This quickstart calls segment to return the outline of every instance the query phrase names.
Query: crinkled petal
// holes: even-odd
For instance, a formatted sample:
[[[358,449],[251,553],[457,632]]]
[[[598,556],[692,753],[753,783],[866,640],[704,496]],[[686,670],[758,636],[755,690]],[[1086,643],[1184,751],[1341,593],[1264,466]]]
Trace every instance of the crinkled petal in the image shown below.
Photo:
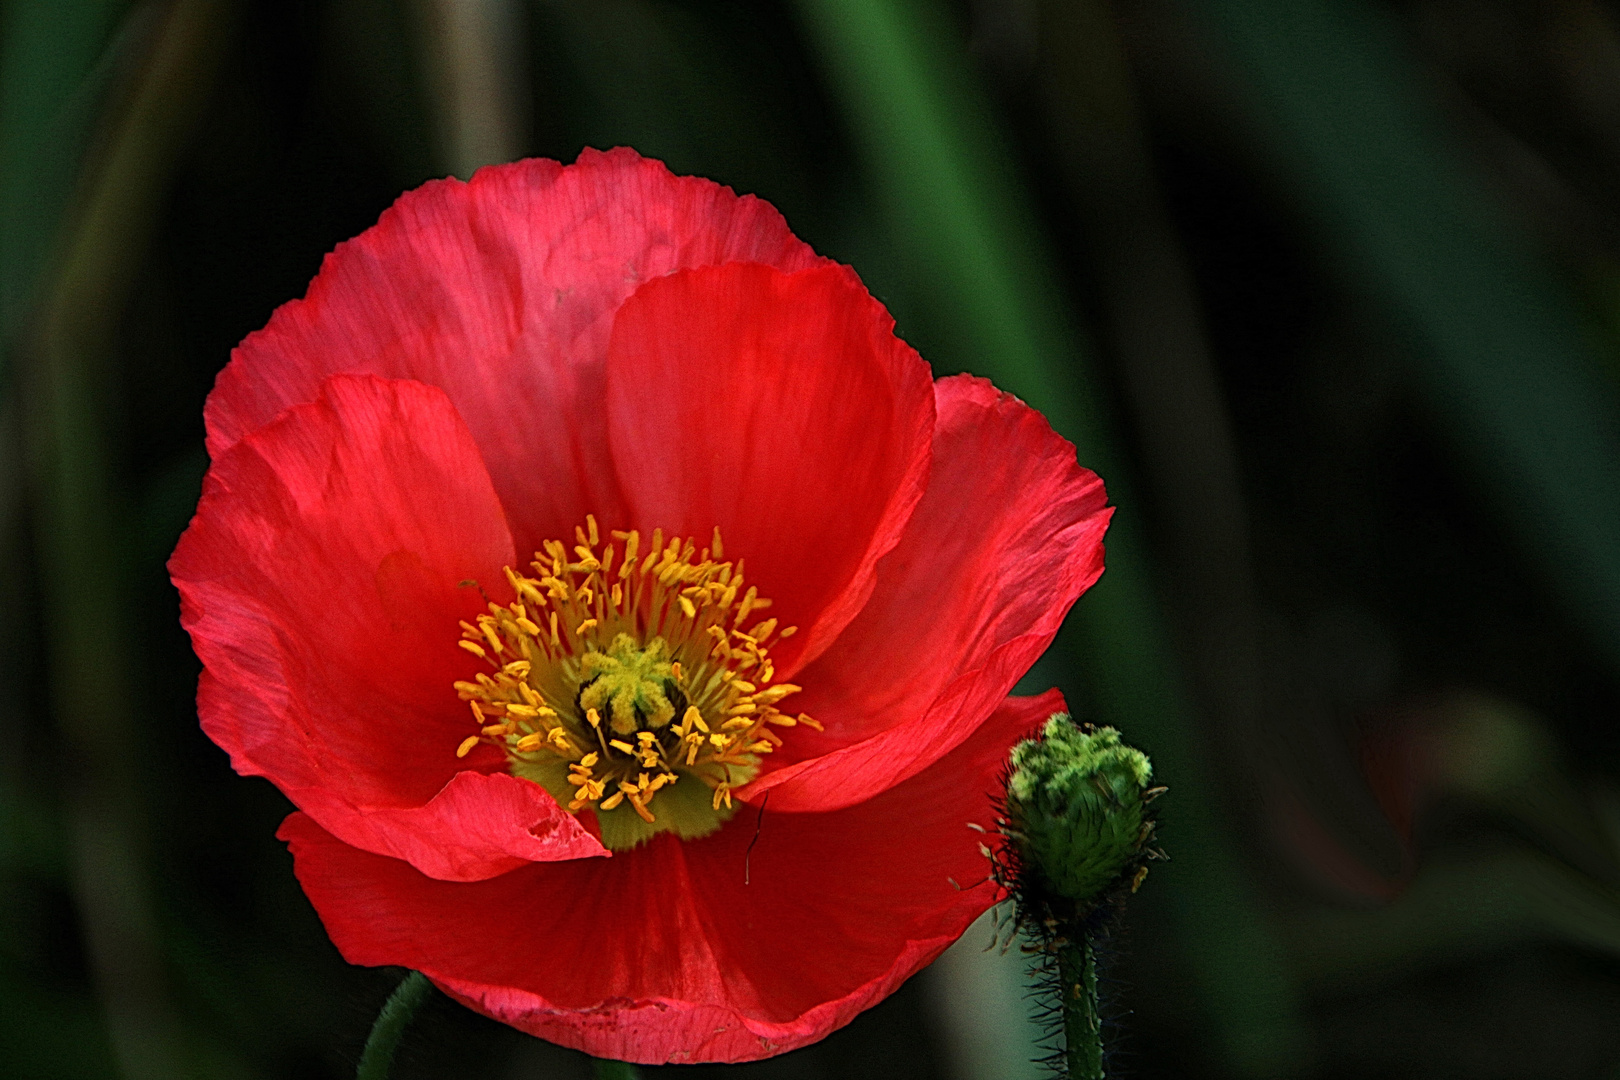
[[[877,560],[897,542],[926,481],[934,413],[931,374],[920,356],[893,335],[893,320],[848,268],[830,263],[789,274],[764,265],[735,263],[678,273],[643,285],[620,309],[609,346],[606,419],[615,468],[635,524],[706,541],[718,525],[728,558],[745,560],[748,579],[776,604],[768,613],[801,631],[772,650],[781,678],[824,649],[867,600]]]
[[[345,374],[325,381],[313,402],[292,408],[223,451],[208,475],[199,509],[169,564],[182,600],[182,620],[205,667],[198,693],[203,727],[244,775],[265,775],[327,830],[364,849],[406,859],[431,876],[458,879],[484,878],[532,861],[604,854],[599,844],[538,785],[509,776],[457,771],[467,765],[487,772],[504,764],[492,749],[458,761],[454,749],[474,729],[469,712],[453,691],[453,680],[471,678],[479,663],[456,646],[459,619],[474,617],[483,606],[478,590],[457,583],[480,581],[497,596],[507,588],[501,568],[513,560],[511,536],[473,439],[442,391],[419,383]]]
[[[842,1026],[936,956],[999,896],[972,825],[993,827],[993,796],[1011,746],[1064,705],[1055,690],[1036,698],[1008,699],[967,741],[923,773],[859,806],[826,814],[783,814],[746,808],[718,834],[685,844],[666,836],[610,859],[534,865],[489,881],[461,885],[428,879],[405,864],[357,850],[330,836],[303,814],[289,816],[279,835],[290,843],[299,879],[343,955],[354,964],[411,966],[467,1005],[538,1036],[602,1057],[644,1063],[753,1060],[805,1045]]]
[[[936,383],[937,418],[928,488],[899,543],[878,565],[876,589],[862,611],[824,655],[795,679],[806,689],[788,701],[823,724],[824,732],[795,727],[763,776],[739,792],[751,801],[771,790],[773,809],[813,811],[849,806],[915,774],[965,739],[1047,647],[1072,603],[1103,571],[1102,537],[1111,514],[1101,480],[1076,463],[1074,449],[1032,408],[981,379],[958,375]]]
[[[402,196],[373,227],[331,253],[304,298],[287,304],[236,349],[207,404],[208,446],[214,457],[292,404],[313,400],[323,377],[340,372],[367,372],[437,385],[447,393],[474,435],[525,556],[547,537],[568,537],[588,512],[612,521],[619,507],[605,448],[601,374],[614,313],[639,284],[681,268],[746,259],[793,270],[819,261],[768,203],[699,178],[673,176],[662,164],[621,148],[607,153],[586,150],[571,167],[539,159],[480,169],[469,182],[438,180]]]

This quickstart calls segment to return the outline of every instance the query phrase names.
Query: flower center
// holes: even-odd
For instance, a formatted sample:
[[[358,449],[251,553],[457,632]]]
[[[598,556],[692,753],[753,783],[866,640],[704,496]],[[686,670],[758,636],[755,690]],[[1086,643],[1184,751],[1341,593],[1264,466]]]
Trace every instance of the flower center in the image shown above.
[[[494,670],[454,684],[480,728],[456,750],[461,757],[483,741],[503,748],[512,774],[539,782],[572,812],[594,811],[605,847],[629,848],[664,830],[692,840],[716,830],[733,812],[731,791],[756,776],[761,758],[783,742],[772,727],[821,726],[806,715],[786,716],[776,706],[801,687],[775,683],[769,645],[797,631],[756,615],[772,605],[743,579],[743,562],[726,562],[718,527],[708,547],[653,531],[649,553],[642,554],[640,533],[615,531],[603,547],[595,518],[588,515],[571,553],[561,541],[547,540],[532,562],[535,577],[504,569],[518,600],[462,624],[460,647],[487,661]]]

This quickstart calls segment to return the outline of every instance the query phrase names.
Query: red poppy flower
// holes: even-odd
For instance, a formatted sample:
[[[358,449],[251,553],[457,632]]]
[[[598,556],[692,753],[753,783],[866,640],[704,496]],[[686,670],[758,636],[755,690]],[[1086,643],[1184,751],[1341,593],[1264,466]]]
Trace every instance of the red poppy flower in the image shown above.
[[[346,959],[418,968],[455,999],[521,1029],[598,1056],[642,1062],[755,1059],[805,1044],[845,1023],[932,959],[996,898],[971,824],[991,825],[990,793],[1010,745],[1062,705],[1059,696],[1007,697],[1101,567],[1104,489],[1036,412],[974,377],[934,379],[850,270],[814,255],[767,204],[623,151],[586,154],[572,167],[534,160],[421,187],[329,257],[309,290],[238,347],[206,405],[211,468],[197,515],[170,564],[199,658],[201,723],[242,774],[268,776],[298,807],[282,827],[303,886]]]

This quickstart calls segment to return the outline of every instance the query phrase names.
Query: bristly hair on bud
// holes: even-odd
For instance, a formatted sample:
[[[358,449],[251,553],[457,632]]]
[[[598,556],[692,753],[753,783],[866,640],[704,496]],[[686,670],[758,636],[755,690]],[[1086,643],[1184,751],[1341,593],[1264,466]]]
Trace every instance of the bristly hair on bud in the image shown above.
[[[1153,786],[1148,756],[1124,743],[1116,729],[1075,723],[1066,712],[1051,715],[1038,737],[1022,741],[1011,753],[999,825],[1003,840],[994,857],[994,876],[1014,901],[1015,925],[1032,957],[1041,1012],[1053,1022],[1048,1063],[1059,1076],[1082,1080],[1105,1080],[1105,1053],[1098,993],[1098,951],[1111,936],[1125,900],[1146,878],[1148,861],[1166,856],[1154,846],[1155,826],[1151,803],[1167,789]]]

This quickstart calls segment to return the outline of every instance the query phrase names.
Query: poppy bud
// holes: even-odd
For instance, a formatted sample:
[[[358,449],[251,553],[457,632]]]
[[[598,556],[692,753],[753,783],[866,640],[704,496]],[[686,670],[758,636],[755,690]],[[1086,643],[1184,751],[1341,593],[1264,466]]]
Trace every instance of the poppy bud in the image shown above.
[[[1066,712],[1050,715],[1037,739],[1025,739],[1011,751],[1001,827],[1006,842],[996,862],[997,879],[1016,899],[1016,923],[1027,937],[1026,950],[1035,957],[1036,992],[1045,1002],[1044,1014],[1059,1025],[1051,1035],[1063,1045],[1047,1062],[1064,1080],[1106,1080],[1105,1010],[1099,995],[1099,967],[1127,889],[1134,892],[1147,873],[1145,861],[1164,856],[1149,846],[1155,832],[1149,804],[1166,788],[1150,786],[1153,772],[1146,754],[1123,743],[1116,729],[1075,724]]]
[[[1092,907],[1116,887],[1129,882],[1133,889],[1144,875],[1154,825],[1147,805],[1164,789],[1151,787],[1152,769],[1147,755],[1123,743],[1115,728],[1075,724],[1067,713],[1049,717],[1038,739],[1026,739],[1012,751],[1005,806],[1008,837],[1016,847],[1022,872],[1018,887],[1048,900],[1071,900],[1082,912]]]

